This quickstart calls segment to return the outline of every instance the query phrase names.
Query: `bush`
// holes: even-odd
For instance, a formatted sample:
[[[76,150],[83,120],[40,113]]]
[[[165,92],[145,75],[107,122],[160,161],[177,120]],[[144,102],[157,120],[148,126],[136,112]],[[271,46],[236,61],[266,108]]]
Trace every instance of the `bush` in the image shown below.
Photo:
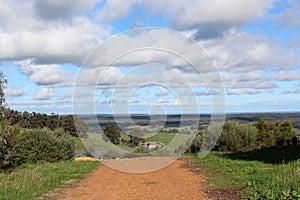
[[[292,125],[291,121],[287,120],[286,121],[268,122],[264,119],[262,118],[261,117],[255,125],[258,131],[256,144],[257,148],[271,147],[275,146],[279,147],[288,146],[292,146],[290,145],[296,146],[297,142],[294,138],[296,135]]]
[[[20,131],[20,129],[18,126],[10,127],[8,122],[5,122],[1,121],[0,124],[0,169],[6,169],[10,167],[14,164],[15,160],[16,150],[18,141],[17,140],[17,135]]]
[[[243,124],[237,121],[227,121],[223,127],[223,129],[215,148],[216,150],[225,151],[241,151],[245,150],[254,149],[255,147],[257,131],[256,127],[251,124]]]
[[[185,151],[188,153],[196,153],[200,151],[202,146],[203,141],[206,134],[207,130],[202,130],[198,131],[196,135],[188,149]],[[175,152],[176,154],[181,153],[182,153],[183,149],[191,142],[188,140],[185,145],[180,145],[179,148],[177,148]]]
[[[56,131],[51,131],[45,128],[43,129],[32,129],[24,130],[22,134],[20,134],[16,156],[17,164],[28,163],[49,162],[53,162],[71,159],[75,154],[75,142],[73,138],[69,134],[65,133],[62,129],[54,130]]]

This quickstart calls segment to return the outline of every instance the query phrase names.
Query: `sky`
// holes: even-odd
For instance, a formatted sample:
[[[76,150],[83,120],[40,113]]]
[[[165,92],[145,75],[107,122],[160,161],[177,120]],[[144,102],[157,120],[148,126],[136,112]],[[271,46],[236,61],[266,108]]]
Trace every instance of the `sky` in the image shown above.
[[[66,114],[77,113],[121,114],[134,113],[152,114],[165,113],[171,114],[202,113],[287,112],[300,112],[300,0],[173,0],[156,1],[152,0],[23,0],[0,0],[0,70],[4,73],[8,83],[5,90],[7,106],[14,110],[34,112]]]

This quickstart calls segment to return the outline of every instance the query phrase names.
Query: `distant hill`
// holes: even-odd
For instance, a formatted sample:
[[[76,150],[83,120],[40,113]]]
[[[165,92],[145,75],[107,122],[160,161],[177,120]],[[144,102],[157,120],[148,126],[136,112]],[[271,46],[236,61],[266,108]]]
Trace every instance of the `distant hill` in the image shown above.
[[[118,125],[122,127],[119,128],[131,126],[135,124],[142,126],[152,125],[157,124],[162,124],[166,127],[179,127],[180,123],[186,126],[194,125],[200,120],[200,125],[205,125],[209,124],[211,115],[205,114],[198,115],[194,114],[182,115],[170,115],[166,116],[162,115],[144,115],[140,114],[130,115],[113,115],[107,114],[103,115],[99,114],[100,115],[96,115],[98,120],[95,120],[95,115],[79,115],[90,127],[98,127],[98,123],[102,128],[110,124],[113,124],[117,122]],[[300,113],[242,113],[238,114],[226,114],[226,120],[235,120],[246,123],[249,122],[256,122],[260,118],[264,118],[268,121],[278,121],[291,120],[292,123],[298,134],[300,134]],[[151,124],[151,119],[154,123]]]

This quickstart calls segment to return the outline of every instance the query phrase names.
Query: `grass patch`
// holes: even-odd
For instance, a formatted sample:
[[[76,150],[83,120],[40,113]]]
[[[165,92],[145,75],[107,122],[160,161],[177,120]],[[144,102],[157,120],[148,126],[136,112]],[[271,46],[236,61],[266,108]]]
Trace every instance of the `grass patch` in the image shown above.
[[[88,133],[88,137],[86,138],[81,138],[81,141],[87,149],[92,150],[110,149],[114,149],[114,145],[113,144],[109,142],[105,142],[102,138],[102,135],[98,133]]]
[[[145,183],[150,185],[157,184],[157,182],[152,181],[148,181],[150,182]]]
[[[166,133],[159,133],[152,136],[148,137],[147,138],[147,134],[145,137],[145,141],[152,141],[161,142],[167,145],[168,144],[172,142],[175,145],[179,145],[189,137],[190,136],[186,134],[182,134]]]
[[[208,179],[210,188],[219,190],[237,188],[243,188],[241,195],[243,199],[300,199],[300,159],[295,159],[287,163],[276,164],[253,159],[247,160],[235,157],[233,153],[228,153],[212,152],[203,159],[199,159],[197,156],[193,156],[203,168],[204,173]],[[294,149],[285,149],[285,154],[288,155],[290,151],[294,151]],[[265,157],[278,156],[274,152]],[[280,152],[283,151],[276,149]]]
[[[165,144],[167,144],[171,142],[176,135],[177,134],[165,133],[159,133],[152,136],[148,137],[147,136],[146,134],[145,136],[145,140],[148,141],[152,141],[161,142]]]
[[[75,139],[76,146],[76,150],[82,151],[87,150],[84,144],[83,144],[81,139],[83,138],[77,137]]]
[[[68,161],[64,162],[55,163],[39,164],[29,164],[23,165],[8,173],[0,173],[0,200],[14,200],[19,199],[34,200],[46,194],[55,189],[65,187],[67,181],[75,180],[79,180],[83,178],[82,175],[90,172],[96,168],[99,164],[95,162],[74,162]]]

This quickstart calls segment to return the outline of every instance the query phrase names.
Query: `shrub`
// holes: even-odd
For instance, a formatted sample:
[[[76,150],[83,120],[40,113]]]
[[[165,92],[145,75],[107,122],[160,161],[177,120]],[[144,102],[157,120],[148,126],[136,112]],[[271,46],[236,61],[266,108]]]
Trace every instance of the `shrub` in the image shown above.
[[[270,147],[275,146],[279,147],[286,146],[297,145],[297,143],[295,139],[293,139],[296,135],[292,125],[291,121],[288,120],[280,122],[281,121],[273,122],[267,122],[264,118],[260,118],[258,122],[255,125],[258,131],[256,144],[257,148]]]
[[[17,152],[16,157],[17,164],[27,163],[48,162],[53,162],[71,159],[75,154],[75,142],[73,138],[69,134],[65,133],[62,129],[54,130],[56,131],[51,131],[45,128],[43,129],[32,129],[24,130],[22,134],[20,135],[19,139]]]
[[[196,153],[200,151],[201,149],[202,144],[207,131],[205,130],[201,130],[199,131],[198,131],[196,135],[188,149],[187,148],[186,152],[191,153]],[[181,147],[182,148],[186,147],[191,142],[188,140],[185,145],[180,145],[178,149],[176,149],[175,153],[177,154],[181,152],[182,152],[182,151]]]
[[[20,129],[18,126],[10,127],[8,122],[1,121],[0,124],[0,169],[6,169],[10,167],[14,164],[17,145],[17,135],[20,131]]]
[[[240,151],[247,150],[255,148],[257,129],[256,131],[256,127],[251,124],[243,124],[237,121],[227,121],[223,127],[223,129],[215,148],[217,149],[215,150],[226,151]]]
[[[156,149],[150,149],[146,147],[138,146],[140,147],[137,147],[134,151],[134,153],[150,153],[151,151],[158,150]]]

